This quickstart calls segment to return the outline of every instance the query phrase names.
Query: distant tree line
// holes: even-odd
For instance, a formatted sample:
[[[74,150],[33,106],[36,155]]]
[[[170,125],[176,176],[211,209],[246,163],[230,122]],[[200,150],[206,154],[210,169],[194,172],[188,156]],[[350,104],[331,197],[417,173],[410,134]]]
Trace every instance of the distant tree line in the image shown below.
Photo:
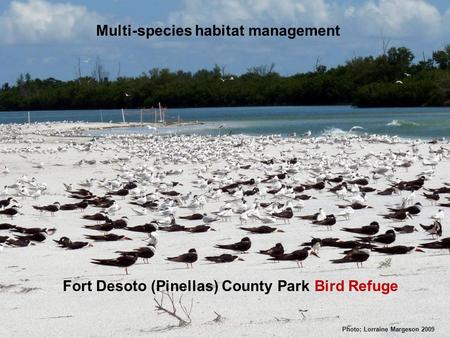
[[[68,81],[60,81],[54,78],[42,79],[32,79],[31,74],[20,75],[15,84],[3,84],[0,91],[0,110],[39,110],[80,109],[136,108],[153,106],[160,102],[169,107],[255,106],[276,105],[327,105],[350,104],[361,107],[394,106],[450,106],[450,44],[443,49],[433,52],[431,58],[413,63],[414,55],[407,47],[393,47],[376,57],[356,57],[339,66],[328,69],[318,61],[313,71],[289,76],[282,76],[276,72],[274,64],[252,67],[242,75],[227,74],[224,67],[216,66],[211,70],[203,69],[194,73],[155,68],[137,77],[119,77],[112,82],[108,77],[108,73],[98,58],[91,76],[80,76],[76,79]]]

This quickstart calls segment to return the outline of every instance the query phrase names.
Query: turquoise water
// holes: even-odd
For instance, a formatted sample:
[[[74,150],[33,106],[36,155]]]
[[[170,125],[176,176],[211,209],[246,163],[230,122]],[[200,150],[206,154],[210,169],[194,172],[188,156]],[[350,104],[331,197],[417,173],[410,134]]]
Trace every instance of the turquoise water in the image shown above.
[[[202,125],[160,128],[159,133],[170,132],[208,134],[222,134],[226,133],[255,135],[266,134],[280,134],[285,135],[293,133],[301,134],[309,130],[316,136],[328,131],[338,130],[347,131],[354,126],[359,126],[365,128],[361,132],[395,135],[406,137],[429,138],[450,136],[450,107],[424,108],[355,108],[348,106],[299,106],[295,107],[251,107],[168,109],[166,113],[166,121],[199,121]],[[102,121],[122,122],[121,110],[78,110],[76,111],[34,111],[30,113],[31,122],[62,121],[80,121],[97,122]],[[27,112],[0,112],[0,123],[27,123]],[[128,122],[140,122],[140,112],[136,110],[126,110],[125,117]],[[121,128],[118,132],[155,132],[148,129],[135,128],[129,129]],[[154,115],[149,111],[145,111],[142,119],[146,122],[154,122]]]

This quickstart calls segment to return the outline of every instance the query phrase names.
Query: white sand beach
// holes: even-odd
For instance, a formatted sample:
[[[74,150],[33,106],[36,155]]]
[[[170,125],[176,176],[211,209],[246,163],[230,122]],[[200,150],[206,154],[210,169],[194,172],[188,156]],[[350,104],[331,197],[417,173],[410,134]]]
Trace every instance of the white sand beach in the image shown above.
[[[141,336],[224,337],[237,336],[260,337],[349,337],[359,333],[342,331],[345,325],[368,330],[381,327],[416,328],[433,327],[434,332],[365,332],[367,336],[416,337],[420,335],[446,338],[450,329],[448,319],[449,251],[423,248],[423,252],[412,251],[403,255],[387,255],[373,251],[360,269],[355,263],[334,264],[329,260],[342,258],[344,249],[324,246],[317,253],[319,257],[308,256],[300,269],[294,261],[273,262],[259,252],[281,242],[286,253],[296,250],[313,237],[355,240],[358,235],[340,230],[369,225],[373,220],[380,223],[379,235],[395,226],[413,225],[418,231],[396,234],[394,245],[417,246],[450,236],[447,217],[442,220],[442,236],[434,240],[419,224],[431,225],[439,209],[448,211],[438,203],[448,203],[449,194],[441,194],[438,202],[423,197],[424,188],[439,188],[450,182],[450,145],[443,139],[432,145],[424,140],[409,140],[384,136],[349,134],[304,138],[229,136],[185,136],[117,135],[95,139],[83,136],[84,130],[104,127],[108,124],[68,123],[44,123],[30,125],[0,125],[0,200],[13,197],[19,213],[12,218],[0,214],[0,222],[25,227],[56,228],[43,242],[33,242],[24,248],[2,243],[0,249],[0,284],[2,337],[110,337]],[[148,234],[117,229],[110,232],[132,239],[98,243],[84,236],[104,234],[82,226],[97,224],[81,217],[105,210],[89,205],[85,210],[41,212],[31,206],[81,202],[70,197],[63,184],[71,185],[73,190],[84,188],[99,196],[118,190],[126,183],[135,181],[138,186],[123,197],[111,195],[120,209],[107,215],[113,220],[128,216],[128,226],[136,226],[156,220],[163,221],[172,212],[178,224],[190,227],[203,224],[202,220],[190,221],[178,217],[198,213],[212,216],[233,196],[213,189],[254,178],[256,184],[243,186],[244,191],[259,187],[260,193],[244,197],[247,206],[275,201],[285,205],[277,210],[259,208],[261,219],[273,218],[275,223],[264,224],[284,231],[267,234],[253,234],[239,228],[265,225],[259,220],[250,218],[241,225],[242,197],[230,204],[232,216],[208,224],[215,230],[199,233],[159,231],[155,254],[146,265],[141,258],[125,272],[123,268],[91,264],[92,259],[116,258],[119,250],[133,250],[147,245]],[[274,282],[271,292],[253,291],[175,292],[177,314],[186,318],[178,303],[180,295],[185,306],[192,307],[190,324],[179,328],[177,318],[155,311],[155,298],[160,299],[160,294],[153,295],[150,286],[155,279],[172,282],[221,283],[227,279],[235,283]],[[314,292],[314,280],[398,283],[398,290],[387,294],[379,292]],[[322,181],[340,175],[347,181],[365,177],[376,191],[361,195],[357,184],[350,184],[344,197],[328,191],[338,183],[328,182],[323,190],[312,189],[297,193],[288,188]],[[101,280],[111,283],[144,283],[149,287],[143,292],[63,290],[64,280],[79,283]],[[411,196],[411,191],[401,191],[385,197],[376,193],[398,182],[415,180],[425,175],[424,187]],[[403,203],[405,207],[421,202],[422,211],[403,222],[380,217]],[[317,213],[320,209],[336,216],[338,222],[330,229],[296,217]],[[213,246],[238,242],[247,235],[253,243],[247,253],[233,253]],[[276,287],[279,279],[294,283],[304,280],[310,283],[310,292],[278,291]],[[192,268],[165,259],[185,253],[192,248],[196,249],[198,257]],[[77,250],[66,250],[53,242],[64,235],[75,241],[88,241],[91,245]],[[336,205],[350,205],[355,198],[371,207],[353,211],[349,220],[337,215],[344,211]],[[224,253],[236,254],[243,259],[221,264],[206,262],[205,257]],[[128,203],[151,193],[149,198],[157,203],[156,209],[139,208]],[[284,209],[290,202],[295,216],[288,223],[269,214]],[[206,202],[198,209],[184,207],[192,203],[195,194]],[[287,173],[285,178],[262,183],[269,175]],[[0,236],[13,238],[20,233],[0,229]],[[279,184],[285,189],[274,195],[267,192]],[[182,195],[171,197],[160,193],[174,190]],[[311,199],[303,201],[294,198],[302,194],[311,195]],[[91,179],[92,187],[78,184]],[[186,202],[169,202],[186,196]],[[298,162],[289,165],[286,161],[295,158]],[[132,208],[147,213],[139,216]],[[166,214],[161,213],[162,205],[166,205]],[[164,305],[172,309],[166,298]],[[262,163],[273,159],[273,164]]]

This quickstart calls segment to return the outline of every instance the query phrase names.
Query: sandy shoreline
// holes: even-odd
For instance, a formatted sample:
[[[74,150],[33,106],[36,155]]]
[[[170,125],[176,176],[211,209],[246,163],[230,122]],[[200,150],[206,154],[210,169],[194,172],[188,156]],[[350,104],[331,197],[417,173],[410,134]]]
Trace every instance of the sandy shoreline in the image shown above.
[[[31,205],[46,205],[56,202],[73,203],[64,190],[63,182],[79,189],[78,183],[94,177],[94,185],[88,189],[102,197],[108,190],[97,185],[103,180],[125,182],[137,180],[141,195],[165,189],[160,184],[176,181],[183,184],[166,188],[183,194],[205,194],[206,190],[194,184],[194,180],[233,181],[255,178],[264,179],[265,175],[283,172],[289,167],[281,159],[299,158],[287,180],[294,186],[313,180],[313,173],[325,173],[333,176],[346,172],[349,178],[369,176],[369,186],[381,190],[390,186],[386,176],[373,180],[373,168],[389,165],[396,168],[389,180],[412,180],[425,171],[433,169],[434,173],[426,174],[425,188],[437,188],[450,181],[449,143],[445,140],[437,144],[389,137],[348,135],[311,138],[171,136],[110,136],[93,140],[81,136],[86,130],[105,128],[110,124],[55,123],[24,125],[1,125],[0,166],[0,187],[13,185],[24,176],[46,186],[38,198],[16,196],[22,214],[12,220],[0,214],[0,222],[29,227],[56,228],[56,233],[36,245],[18,248],[3,245],[0,253],[2,306],[0,312],[5,321],[3,328],[4,336],[149,336],[228,336],[232,335],[260,336],[352,336],[342,331],[342,326],[367,327],[412,327],[435,326],[433,337],[445,337],[450,327],[446,315],[448,311],[449,255],[446,250],[428,250],[402,255],[388,256],[374,252],[359,270],[354,264],[331,264],[330,259],[342,258],[341,249],[326,247],[320,248],[319,257],[307,257],[301,270],[294,262],[272,263],[256,252],[281,242],[287,252],[299,249],[299,245],[315,237],[338,237],[345,240],[355,239],[352,234],[341,231],[341,227],[360,227],[375,220],[380,223],[380,234],[397,225],[415,225],[420,231],[408,234],[398,234],[395,244],[416,246],[432,240],[418,225],[429,223],[440,207],[423,198],[421,190],[416,192],[415,202],[423,203],[423,211],[407,222],[393,222],[378,215],[387,211],[387,206],[395,206],[411,193],[404,191],[400,195],[380,196],[373,192],[366,195],[366,203],[373,208],[356,210],[349,221],[341,217],[330,231],[295,216],[315,213],[322,206],[328,215],[342,212],[336,204],[349,204],[328,191],[334,184],[321,191],[310,190],[303,192],[316,198],[305,201],[303,210],[295,209],[293,218],[288,225],[279,220],[272,225],[285,231],[268,234],[250,234],[240,229],[239,214],[234,214],[229,221],[216,221],[211,226],[217,231],[204,233],[160,232],[155,256],[145,265],[140,258],[127,275],[119,268],[89,264],[92,258],[115,258],[117,250],[129,250],[146,245],[147,235],[123,230],[111,231],[129,236],[132,241],[100,242],[79,250],[60,249],[52,240],[65,236],[84,242],[86,234],[102,234],[82,227],[96,223],[81,219],[82,215],[95,213],[101,210],[90,206],[84,211],[57,211],[54,216],[33,209]],[[399,290],[390,294],[336,292],[332,293],[273,291],[267,294],[263,292],[185,292],[183,297],[187,305],[193,298],[192,324],[181,328],[170,328],[178,322],[170,316],[156,313],[152,292],[88,292],[62,291],[65,278],[77,282],[104,280],[111,283],[141,282],[149,284],[154,280],[211,282],[228,280],[245,283],[251,282],[306,281],[313,284],[316,279],[335,281],[355,280],[398,283]],[[253,242],[248,254],[239,254],[245,260],[224,264],[207,263],[203,257],[225,253],[213,245],[237,242],[247,234]],[[130,227],[163,218],[156,210],[139,217],[130,206],[131,197],[113,196],[120,208],[111,218],[128,217]],[[194,247],[200,256],[193,269],[186,269],[184,264],[169,262],[164,258],[184,253]],[[209,200],[198,212],[211,214],[232,197],[224,193],[216,200]],[[195,212],[189,208],[174,207],[177,223],[188,226],[199,225],[202,221],[188,221],[177,218]],[[247,203],[273,201],[270,194],[246,197]],[[443,238],[449,236],[447,221],[443,220]],[[9,188],[5,197],[17,195],[17,189]],[[9,230],[0,230],[0,236],[14,236]],[[249,220],[246,226],[260,226],[261,222]],[[413,162],[407,170],[401,166],[407,159]],[[274,158],[274,165],[264,165],[262,161]],[[221,322],[214,321],[216,312],[224,318]],[[291,198],[279,197],[278,202],[287,203]],[[378,267],[390,257],[389,267]],[[160,175],[172,171],[183,171],[174,175]],[[439,202],[449,203],[443,193]],[[258,183],[258,187],[268,187],[271,183]],[[378,333],[367,331],[367,335],[384,336]],[[429,150],[443,151],[440,157]],[[436,166],[424,165],[435,160]],[[251,169],[239,168],[250,163]],[[395,332],[389,336],[406,336]]]

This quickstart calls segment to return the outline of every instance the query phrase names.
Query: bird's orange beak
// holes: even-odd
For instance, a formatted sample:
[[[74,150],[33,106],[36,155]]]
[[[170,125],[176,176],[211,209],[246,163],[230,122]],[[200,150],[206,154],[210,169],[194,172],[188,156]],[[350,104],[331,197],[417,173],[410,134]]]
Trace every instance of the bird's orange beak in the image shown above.
[[[242,261],[244,261],[244,259],[239,257],[237,260]]]
[[[420,252],[424,253],[425,251],[419,248],[416,248],[415,250],[416,252]]]
[[[310,254],[318,258],[321,258],[313,251],[312,250]]]

